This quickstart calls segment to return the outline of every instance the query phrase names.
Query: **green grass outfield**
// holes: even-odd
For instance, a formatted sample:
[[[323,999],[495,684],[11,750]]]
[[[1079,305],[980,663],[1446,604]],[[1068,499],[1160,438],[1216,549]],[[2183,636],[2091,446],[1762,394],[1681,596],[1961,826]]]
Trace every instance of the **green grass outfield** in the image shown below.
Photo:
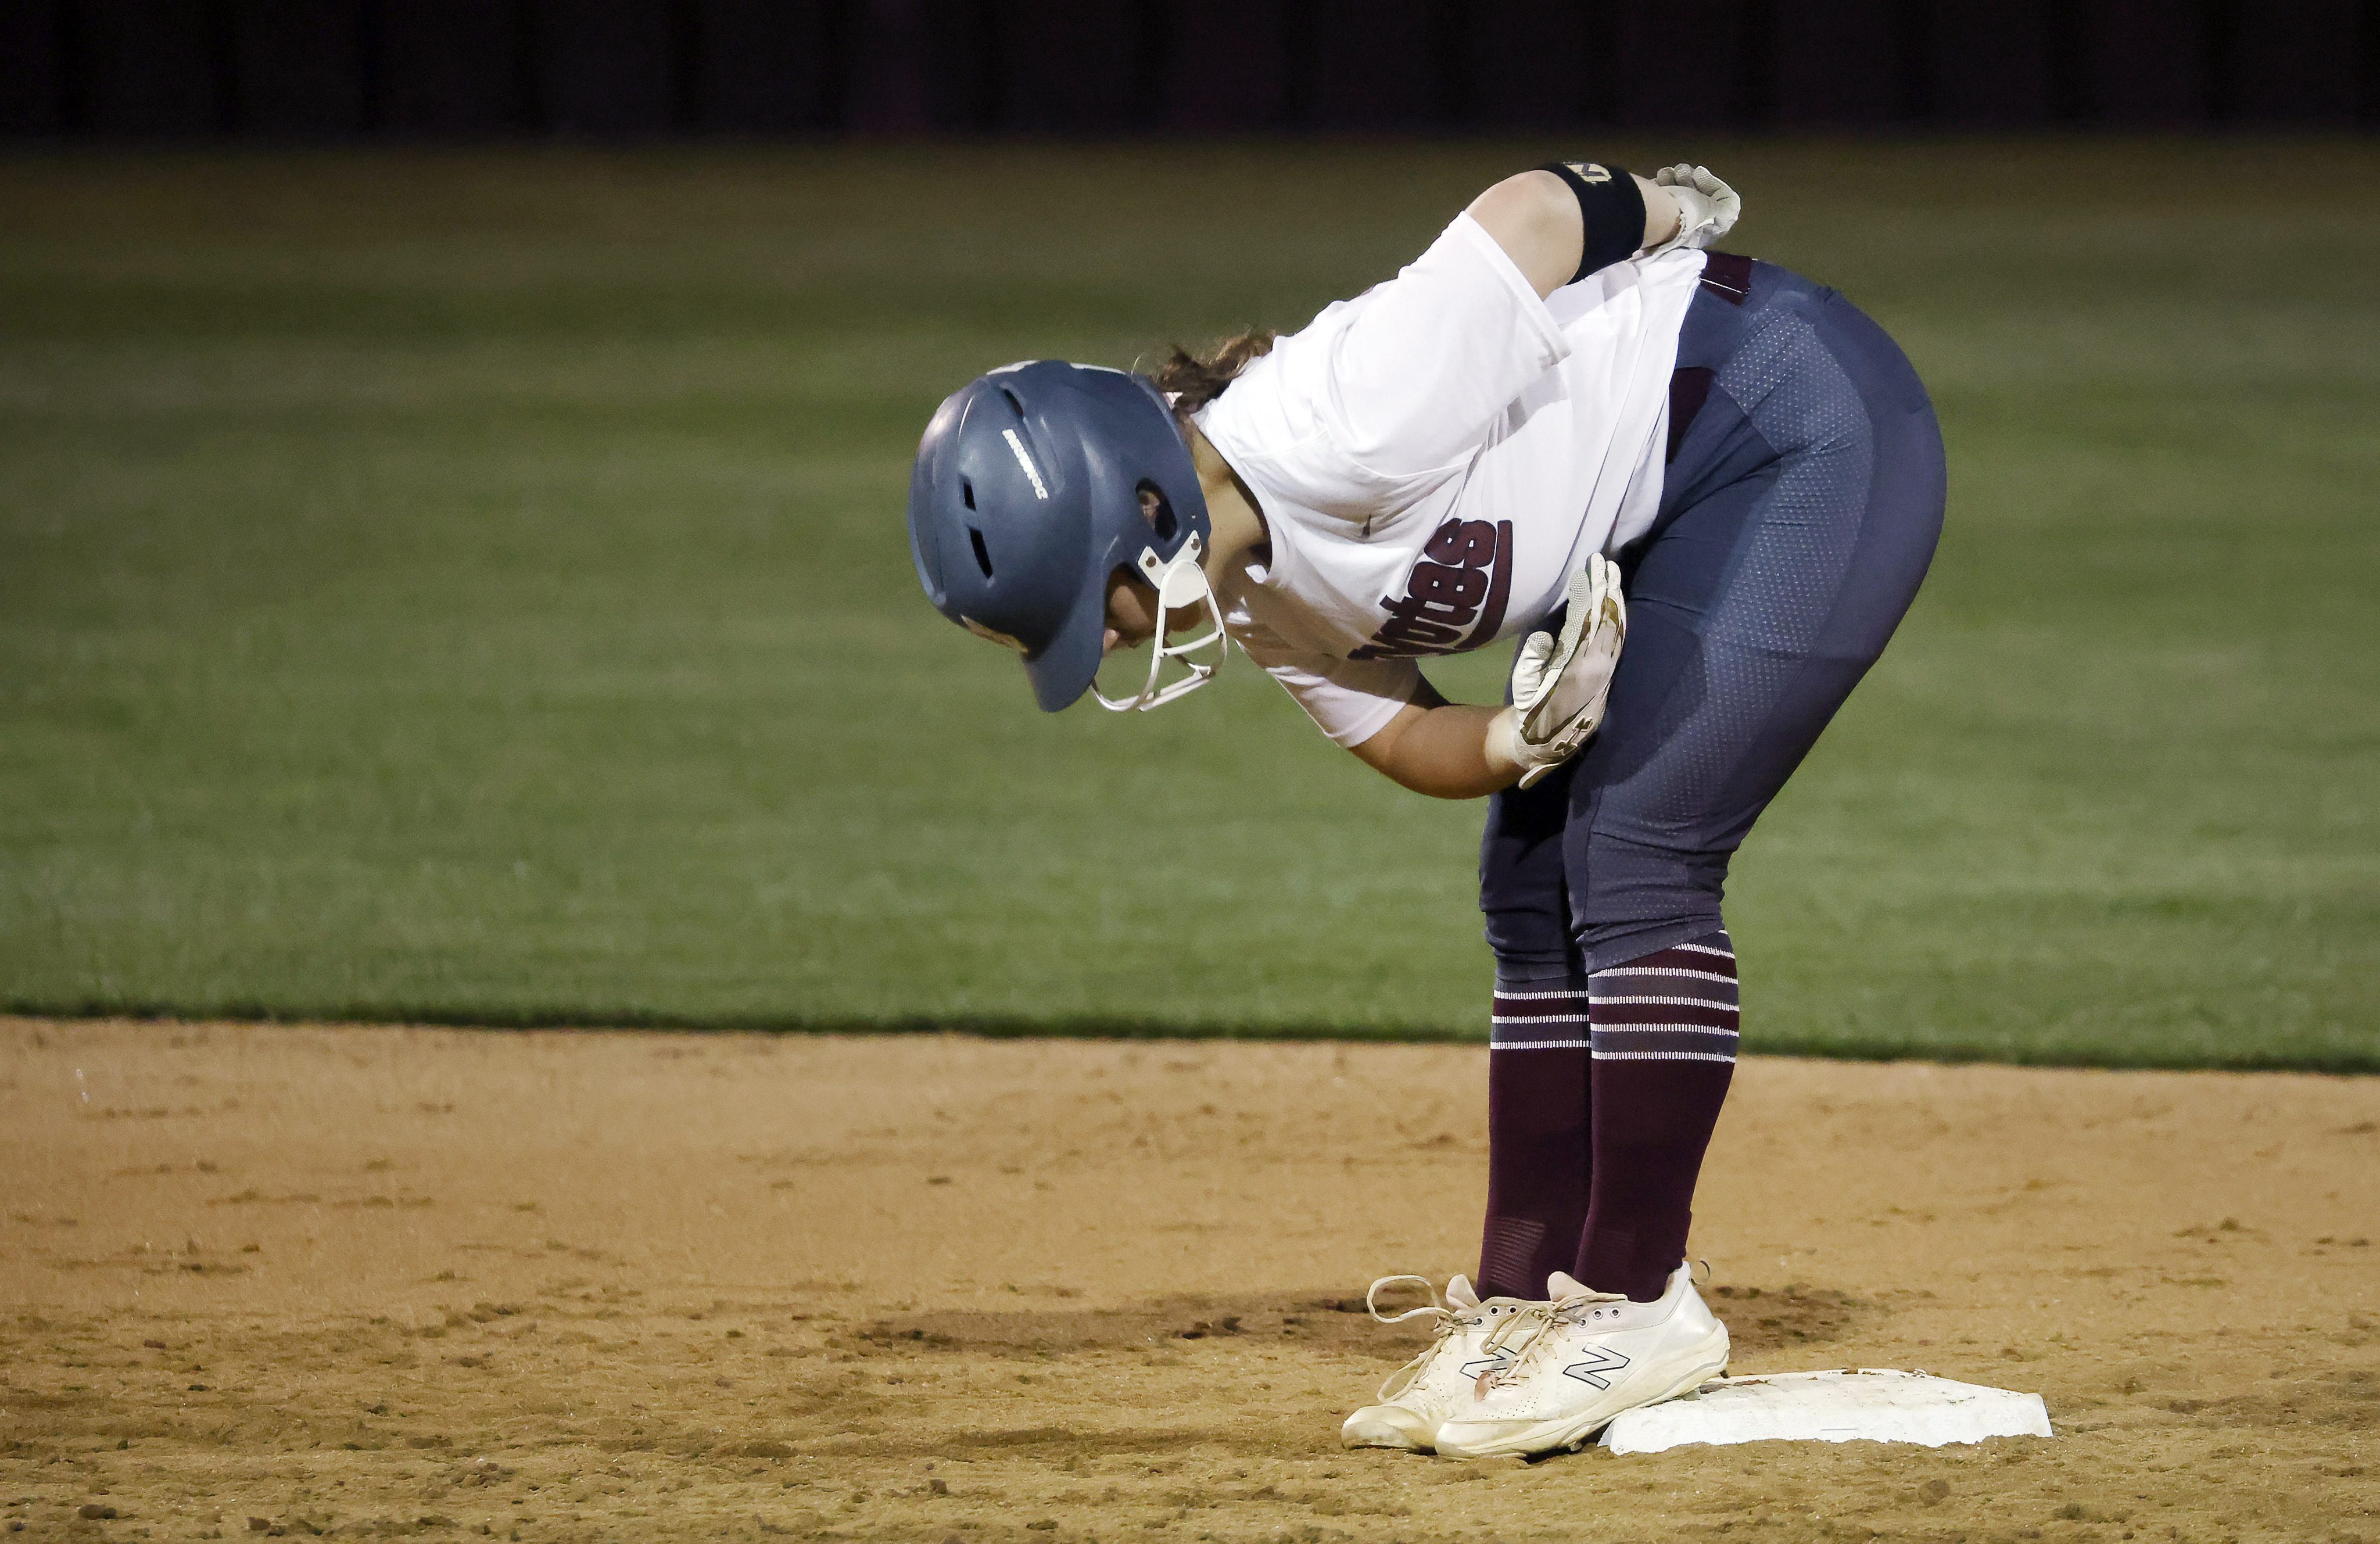
[[[1394,271],[1483,185],[1565,145],[1385,143],[1200,147],[976,146],[69,157],[0,160],[0,1003],[19,1012],[1148,1033],[1484,1037],[1488,968],[1470,892],[1479,808],[1407,796],[1333,748],[1255,671],[1148,718],[1035,712],[1014,661],[941,622],[917,596],[900,522],[909,453],[934,401],[986,366],[1048,353],[1111,362],[1253,321],[1285,326]],[[2380,184],[2373,142],[2123,141],[1733,146],[1682,138],[1597,149],[1625,161],[1704,156],[1744,190],[1749,215],[1732,245],[1836,283],[1901,338],[1937,394],[1953,459],[1949,532],[1905,631],[1740,856],[1729,912],[1745,957],[1748,1043],[1771,1052],[2380,1070],[2380,211],[2340,191]],[[1492,695],[1500,660],[1444,670],[1456,692]]]

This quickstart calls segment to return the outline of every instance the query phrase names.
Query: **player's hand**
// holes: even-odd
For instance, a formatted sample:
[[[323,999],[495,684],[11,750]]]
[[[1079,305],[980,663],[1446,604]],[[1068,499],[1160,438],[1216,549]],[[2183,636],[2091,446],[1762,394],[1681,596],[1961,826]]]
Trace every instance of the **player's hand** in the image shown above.
[[[1677,235],[1646,253],[1649,257],[1679,248],[1706,249],[1726,236],[1739,219],[1742,201],[1734,190],[1703,166],[1682,164],[1659,169],[1652,178],[1656,185],[1669,189],[1679,206],[1680,225]]]
[[[1626,619],[1619,568],[1598,553],[1593,555],[1568,585],[1566,615],[1560,636],[1540,631],[1525,638],[1511,678],[1514,704],[1502,749],[1524,771],[1519,784],[1527,788],[1577,752],[1602,722],[1609,685],[1625,638]]]

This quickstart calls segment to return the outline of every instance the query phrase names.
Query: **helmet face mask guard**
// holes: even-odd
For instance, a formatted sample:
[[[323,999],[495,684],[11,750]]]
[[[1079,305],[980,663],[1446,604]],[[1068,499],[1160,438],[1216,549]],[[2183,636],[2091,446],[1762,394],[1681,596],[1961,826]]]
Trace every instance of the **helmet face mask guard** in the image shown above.
[[[1193,533],[1172,563],[1160,562],[1152,550],[1144,549],[1135,566],[1156,592],[1156,620],[1148,675],[1137,695],[1121,699],[1108,698],[1093,677],[1089,690],[1102,707],[1114,711],[1148,711],[1175,701],[1211,680],[1229,652],[1229,641],[1217,599],[1200,564],[1205,542]],[[1203,605],[1205,631],[1177,644],[1169,640],[1169,620],[1173,610]],[[1161,669],[1169,660],[1180,661],[1186,673],[1160,687]],[[1212,647],[1220,651],[1213,661],[1191,660],[1188,656]]]
[[[979,378],[945,399],[928,426],[913,470],[907,515],[913,558],[928,600],[953,623],[1020,652],[1039,707],[1061,711],[1088,690],[1112,711],[1143,711],[1174,701],[1212,678],[1228,649],[1220,611],[1199,562],[1212,541],[1210,521],[1185,442],[1163,396],[1148,379],[1119,371],[1051,360],[1008,366]],[[1157,592],[1156,628],[1148,677],[1135,695],[1113,699],[1094,686],[1105,646],[1108,587],[1118,567],[1137,576]],[[1168,612],[1203,606],[1208,629],[1180,644],[1168,640]],[[1159,678],[1169,660],[1187,672],[1167,685]],[[1219,651],[1212,662],[1186,658],[1208,648]]]

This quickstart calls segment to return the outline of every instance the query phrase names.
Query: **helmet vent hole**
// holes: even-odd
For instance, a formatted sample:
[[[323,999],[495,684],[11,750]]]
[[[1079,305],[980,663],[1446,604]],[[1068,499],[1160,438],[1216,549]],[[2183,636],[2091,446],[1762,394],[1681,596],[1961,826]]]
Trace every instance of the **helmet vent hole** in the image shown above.
[[[962,494],[965,506],[970,510],[977,509],[977,505],[970,480],[962,480]]]
[[[970,527],[969,531],[973,555],[984,577],[988,579],[993,576],[993,566],[983,536],[979,529]]]
[[[1013,391],[1003,387],[1000,392],[1018,419],[1023,420],[1026,415],[1020,400]]]
[[[1151,481],[1143,479],[1135,487],[1141,513],[1160,541],[1172,541],[1179,529],[1178,518],[1163,491]]]

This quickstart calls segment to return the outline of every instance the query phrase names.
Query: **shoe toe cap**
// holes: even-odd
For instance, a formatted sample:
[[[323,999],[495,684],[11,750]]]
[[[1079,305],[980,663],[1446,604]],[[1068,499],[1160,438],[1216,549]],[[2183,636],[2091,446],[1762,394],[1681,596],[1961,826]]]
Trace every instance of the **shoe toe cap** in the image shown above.
[[[1532,1420],[1510,1419],[1453,1420],[1441,1425],[1435,1436],[1437,1452],[1449,1456],[1488,1455],[1503,1450],[1506,1445],[1520,1440],[1542,1423]]]
[[[1363,1407],[1351,1414],[1342,1427],[1342,1444],[1347,1448],[1386,1448],[1414,1451],[1428,1451],[1433,1445],[1435,1432],[1431,1424],[1415,1412],[1397,1405],[1383,1404]]]

